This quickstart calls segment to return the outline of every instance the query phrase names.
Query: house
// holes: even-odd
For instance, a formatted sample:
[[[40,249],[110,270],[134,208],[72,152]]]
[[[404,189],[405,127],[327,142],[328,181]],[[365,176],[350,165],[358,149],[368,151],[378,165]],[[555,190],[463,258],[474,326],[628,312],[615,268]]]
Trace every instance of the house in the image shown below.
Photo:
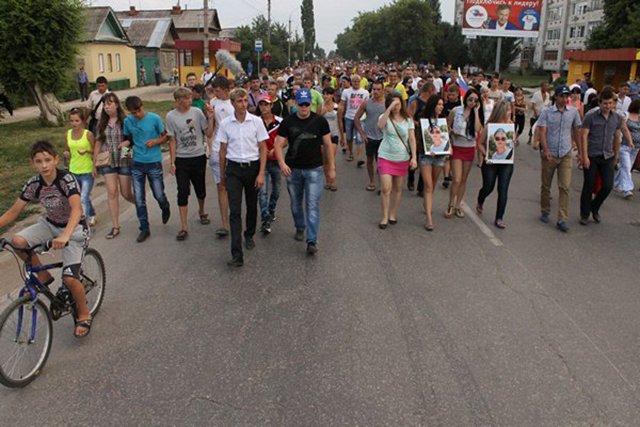
[[[219,67],[215,57],[215,53],[222,48],[234,54],[240,52],[242,46],[238,42],[220,38],[221,27],[217,11],[213,9],[208,10],[207,27],[209,36],[208,43],[209,56],[205,60],[204,49],[204,42],[205,34],[204,29],[205,9],[182,9],[180,5],[175,5],[172,9],[160,10],[136,10],[135,6],[130,6],[129,11],[116,13],[122,19],[151,19],[172,18],[178,37],[175,41],[175,47],[177,51],[177,60],[180,73],[180,83],[186,83],[186,74],[193,72],[199,77],[204,71],[205,62],[209,63],[213,71]],[[221,73],[228,76],[232,74],[227,70],[222,68]]]
[[[91,82],[95,82],[97,77],[104,76],[109,80],[109,87],[113,90],[124,89],[137,86],[136,59],[135,50],[129,46],[130,41],[124,29],[111,7],[90,7],[83,10],[85,17],[85,32],[81,38],[81,44],[78,55],[78,66],[83,66]]]
[[[178,52],[175,45],[178,35],[174,24],[172,18],[160,18],[154,19],[121,17],[120,20],[130,40],[131,46],[136,50],[136,60],[138,69],[142,65],[146,72],[146,81],[142,84],[149,84],[154,83],[154,71],[156,66],[160,64],[161,72],[161,79],[165,81],[169,80],[173,68],[177,66]]]
[[[601,89],[605,85],[611,85],[618,89],[620,83],[635,79],[637,75],[640,75],[640,49],[634,48],[624,48],[620,49],[581,50],[571,51],[564,52],[564,59],[569,61],[569,67],[567,81],[570,84],[579,78],[584,78],[584,73],[590,73],[591,79],[597,89]]]

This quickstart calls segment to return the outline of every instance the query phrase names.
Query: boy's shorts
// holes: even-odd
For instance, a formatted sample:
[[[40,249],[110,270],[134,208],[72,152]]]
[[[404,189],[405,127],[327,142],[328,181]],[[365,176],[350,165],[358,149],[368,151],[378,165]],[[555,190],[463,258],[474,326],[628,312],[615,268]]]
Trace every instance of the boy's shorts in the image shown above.
[[[88,230],[81,225],[78,225],[71,236],[67,246],[63,250],[62,260],[63,264],[63,271],[61,275],[74,277],[80,280],[80,266],[82,261],[84,250],[88,241]],[[55,238],[63,233],[64,228],[58,227],[52,224],[44,218],[40,218],[38,222],[18,232],[17,235],[25,239],[29,246],[34,246]]]
[[[217,152],[213,151],[213,153],[212,151],[208,160],[209,166],[211,169],[216,185],[220,184],[221,179],[220,175],[220,171],[219,152]]]

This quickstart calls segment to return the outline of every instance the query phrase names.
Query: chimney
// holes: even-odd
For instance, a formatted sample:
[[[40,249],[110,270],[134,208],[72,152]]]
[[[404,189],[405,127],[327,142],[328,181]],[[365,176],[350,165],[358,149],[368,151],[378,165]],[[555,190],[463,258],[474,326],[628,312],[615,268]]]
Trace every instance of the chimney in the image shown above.
[[[172,7],[171,15],[180,15],[181,13],[181,7],[178,3],[178,5]]]
[[[131,5],[129,9],[129,16],[135,16],[136,14],[137,13],[134,5]]]

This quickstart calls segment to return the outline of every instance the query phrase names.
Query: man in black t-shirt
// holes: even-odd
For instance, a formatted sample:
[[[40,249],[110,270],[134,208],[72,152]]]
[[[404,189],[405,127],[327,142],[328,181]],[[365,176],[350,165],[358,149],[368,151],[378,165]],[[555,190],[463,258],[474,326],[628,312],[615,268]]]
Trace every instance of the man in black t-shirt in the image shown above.
[[[326,119],[310,111],[310,107],[312,99],[310,90],[301,87],[296,93],[297,113],[289,116],[282,121],[275,142],[275,151],[282,173],[286,177],[288,190],[291,200],[291,208],[296,230],[295,239],[301,242],[304,238],[305,228],[307,232],[307,254],[312,255],[317,252],[317,235],[319,226],[320,214],[319,203],[324,184],[322,147],[324,146],[328,164],[327,180],[330,185],[335,181],[335,165],[329,126]],[[288,146],[286,158],[283,153],[283,147]],[[306,205],[306,210],[302,207],[303,197]]]

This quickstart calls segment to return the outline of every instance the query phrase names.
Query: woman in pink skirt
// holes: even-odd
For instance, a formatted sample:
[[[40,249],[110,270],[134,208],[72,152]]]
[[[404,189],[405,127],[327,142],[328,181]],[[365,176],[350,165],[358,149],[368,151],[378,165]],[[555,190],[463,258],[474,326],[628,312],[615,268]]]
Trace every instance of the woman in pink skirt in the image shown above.
[[[383,138],[378,151],[378,172],[380,177],[381,193],[381,200],[383,215],[379,225],[379,229],[386,229],[389,224],[397,224],[397,211],[402,192],[403,177],[407,175],[409,167],[415,170],[417,166],[416,155],[416,143],[413,120],[409,116],[401,94],[394,92],[386,96],[386,111],[378,118],[378,127],[383,130]]]

